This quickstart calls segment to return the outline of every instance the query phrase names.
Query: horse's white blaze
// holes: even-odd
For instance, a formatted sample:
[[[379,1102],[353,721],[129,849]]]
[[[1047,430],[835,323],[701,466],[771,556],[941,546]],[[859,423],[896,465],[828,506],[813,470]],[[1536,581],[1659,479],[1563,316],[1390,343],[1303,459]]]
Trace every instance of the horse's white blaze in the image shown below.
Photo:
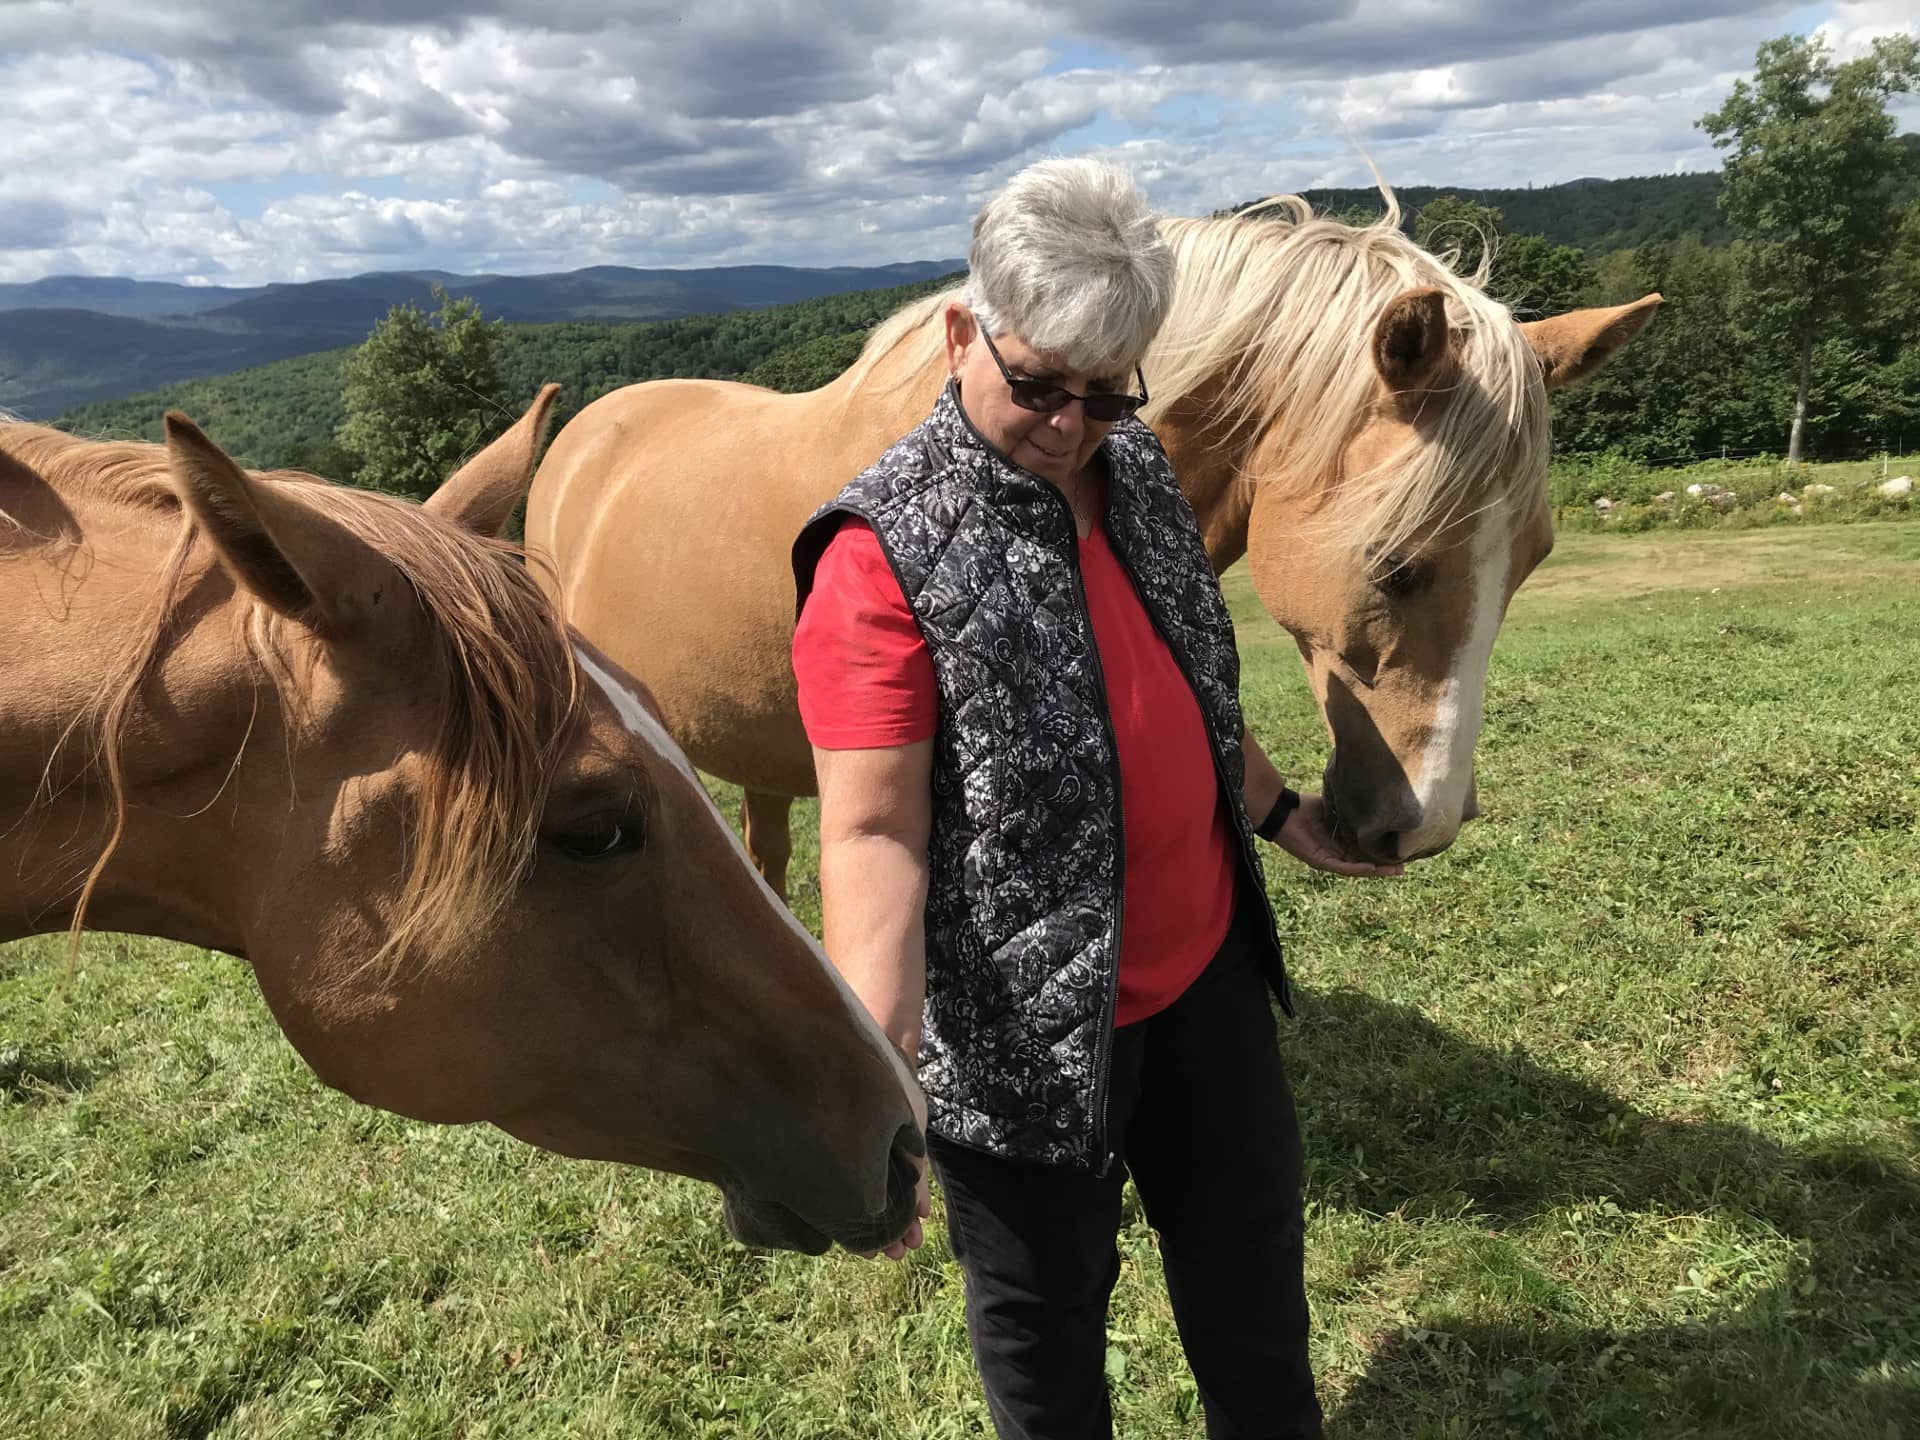
[[[1492,652],[1502,620],[1510,549],[1504,528],[1490,515],[1473,539],[1472,565],[1475,582],[1465,636],[1440,691],[1414,788],[1422,819],[1417,830],[1401,838],[1401,855],[1413,857],[1450,841],[1459,831],[1472,785],[1474,756],[1484,711],[1484,689]]]
[[[780,915],[831,978],[858,1029],[888,1065],[910,1098],[917,1093],[915,1080],[892,1044],[888,1042],[862,1001],[853,992],[817,942],[767,884],[680,747],[632,690],[614,678],[577,645],[574,652],[582,668],[605,694],[628,731],[645,742],[680,770],[709,808],[715,822],[728,837],[737,860],[762,893],[765,902]]]

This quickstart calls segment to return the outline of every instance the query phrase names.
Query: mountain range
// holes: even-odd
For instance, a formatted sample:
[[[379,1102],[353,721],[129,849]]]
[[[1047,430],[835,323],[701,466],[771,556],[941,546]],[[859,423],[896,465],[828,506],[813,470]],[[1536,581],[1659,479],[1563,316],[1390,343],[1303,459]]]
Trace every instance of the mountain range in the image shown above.
[[[242,289],[152,283],[109,277],[54,277],[25,284],[0,285],[0,407],[41,418],[83,405],[358,343],[391,306],[411,301],[429,308],[434,284],[477,301],[486,317],[517,323],[628,323],[724,313],[910,284],[959,269],[963,261],[947,259],[867,268],[752,266],[675,270],[602,266],[562,273],[525,276],[408,271]],[[1485,188],[1408,186],[1397,192],[1407,224],[1422,206],[1445,194],[1497,208],[1509,234],[1535,234],[1598,259],[1609,252],[1692,235],[1713,246],[1731,238],[1716,202],[1717,172],[1576,181],[1549,186]],[[1342,215],[1380,209],[1379,192],[1365,188],[1304,191],[1316,208]],[[1920,135],[1902,139],[1920,153]]]
[[[964,261],[950,259],[866,267],[741,266],[678,270],[604,266],[544,275],[459,275],[436,271],[376,272],[347,278],[249,288],[198,287],[106,277],[59,276],[23,284],[0,284],[0,406],[28,418],[49,416],[72,406],[356,343],[395,305],[414,303],[431,310],[433,287],[476,300],[486,317],[515,323],[628,322],[722,313],[912,283],[962,269]]]

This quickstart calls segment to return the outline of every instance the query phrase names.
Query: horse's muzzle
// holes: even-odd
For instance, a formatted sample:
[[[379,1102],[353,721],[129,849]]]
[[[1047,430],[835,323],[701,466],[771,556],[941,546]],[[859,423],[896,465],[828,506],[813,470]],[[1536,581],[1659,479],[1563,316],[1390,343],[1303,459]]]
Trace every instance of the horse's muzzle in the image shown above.
[[[743,1244],[758,1248],[793,1250],[812,1255],[822,1254],[836,1243],[854,1253],[871,1253],[902,1237],[914,1217],[921,1160],[926,1156],[925,1139],[911,1122],[898,1131],[889,1154],[886,1205],[877,1215],[845,1219],[806,1217],[779,1201],[764,1198],[736,1185],[723,1185],[725,1219],[730,1233]]]

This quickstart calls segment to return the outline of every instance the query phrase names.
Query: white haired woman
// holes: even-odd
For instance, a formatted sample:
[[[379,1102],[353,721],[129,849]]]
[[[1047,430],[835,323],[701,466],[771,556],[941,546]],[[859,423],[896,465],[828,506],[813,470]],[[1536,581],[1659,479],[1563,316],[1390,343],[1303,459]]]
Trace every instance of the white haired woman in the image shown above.
[[[1213,1437],[1318,1436],[1302,1270],[1301,1147],[1267,991],[1290,1005],[1255,835],[1320,868],[1348,874],[1395,873],[1345,859],[1323,825],[1318,797],[1291,792],[1242,724],[1234,633],[1198,530],[1156,438],[1133,414],[1148,396],[1141,361],[1169,306],[1174,266],[1142,197],[1122,172],[1090,161],[1049,160],[1021,172],[976,217],[967,290],[944,310],[951,380],[930,415],[810,521],[794,547],[800,614],[792,653],[821,790],[821,897],[827,950],[889,1036],[919,1063],[952,1247],[966,1277],[968,1328],[995,1425],[1007,1440],[1111,1435],[1103,1360],[1124,1178],[1131,1173],[1160,1244],[1176,1319]],[[885,1253],[897,1259],[922,1241],[919,1221]]]

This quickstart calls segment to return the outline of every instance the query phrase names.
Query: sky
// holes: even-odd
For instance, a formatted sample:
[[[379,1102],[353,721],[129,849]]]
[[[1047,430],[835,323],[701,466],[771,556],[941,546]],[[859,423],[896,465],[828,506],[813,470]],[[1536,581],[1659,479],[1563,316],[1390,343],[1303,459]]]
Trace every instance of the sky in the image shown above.
[[[698,0],[0,0],[0,282],[76,273],[240,286],[400,268],[535,273],[592,265],[873,264],[964,255],[972,212],[1015,169],[1047,154],[1093,154],[1128,166],[1161,211],[1191,215],[1264,194],[1368,181],[1369,159],[1390,183],[1506,186],[1717,168],[1716,153],[1697,127],[1771,35],[1822,32],[1843,57],[1916,22],[1914,3],[1739,4],[1728,0],[1082,0],[1069,6],[1024,0]]]

